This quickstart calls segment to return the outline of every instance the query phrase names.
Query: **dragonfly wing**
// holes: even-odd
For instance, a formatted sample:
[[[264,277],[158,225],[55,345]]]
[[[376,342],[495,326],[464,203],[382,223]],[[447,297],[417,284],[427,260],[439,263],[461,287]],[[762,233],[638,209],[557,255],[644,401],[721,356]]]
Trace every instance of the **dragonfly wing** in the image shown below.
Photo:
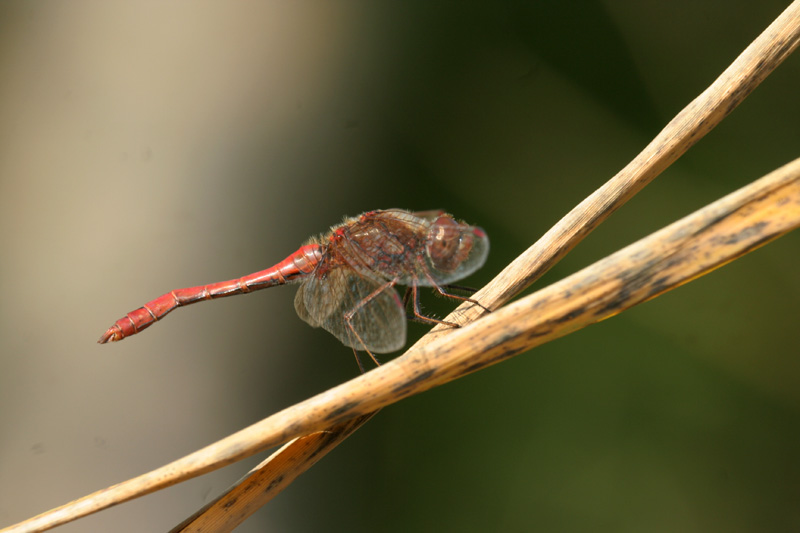
[[[386,353],[398,350],[405,344],[406,334],[406,317],[402,302],[393,286],[386,286],[384,290],[376,293],[382,286],[382,282],[342,269],[332,269],[323,279],[313,276],[305,281],[295,297],[295,307],[299,317],[314,327],[322,327],[336,337],[344,344],[357,350],[368,350],[374,353]],[[352,311],[353,315],[348,324],[345,316]]]
[[[333,307],[329,312],[319,307],[321,306],[312,307],[314,313],[310,312],[306,305],[306,297],[307,287],[311,286],[310,292],[318,291],[318,287],[314,286],[312,279],[308,279],[300,285],[294,300],[295,309],[299,317],[313,327],[322,327],[322,321],[333,311]]]
[[[441,216],[446,214],[446,211],[440,209],[438,210],[432,210],[413,212],[412,215],[416,217],[424,219],[430,222],[434,221]]]

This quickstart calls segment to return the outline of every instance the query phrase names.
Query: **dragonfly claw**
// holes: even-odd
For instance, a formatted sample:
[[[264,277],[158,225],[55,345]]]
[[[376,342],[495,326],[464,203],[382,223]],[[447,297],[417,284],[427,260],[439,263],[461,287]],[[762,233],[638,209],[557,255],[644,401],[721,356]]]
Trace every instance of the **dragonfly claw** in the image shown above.
[[[121,340],[124,336],[120,328],[116,324],[110,328],[102,335],[98,341],[99,344],[104,344],[110,341],[115,342]]]

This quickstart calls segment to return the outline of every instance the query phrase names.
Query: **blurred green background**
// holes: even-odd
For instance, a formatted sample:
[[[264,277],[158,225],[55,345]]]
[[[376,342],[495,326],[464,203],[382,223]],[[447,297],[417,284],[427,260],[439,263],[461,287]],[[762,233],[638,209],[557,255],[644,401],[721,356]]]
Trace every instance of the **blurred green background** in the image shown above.
[[[6,525],[157,467],[358,374],[351,352],[324,331],[308,328],[293,312],[294,289],[285,287],[183,309],[139,337],[101,348],[94,341],[116,318],[170,289],[228,279],[268,267],[344,216],[378,208],[445,209],[490,233],[490,261],[466,283],[479,287],[639,152],[678,111],[709,85],[781,11],[787,1],[531,2],[3,2],[0,6],[0,442],[0,525]],[[800,529],[800,365],[798,335],[800,234],[791,234],[707,276],[628,312],[480,373],[389,407],[239,529],[243,531],[787,531]],[[570,254],[536,286],[551,283],[750,182],[800,155],[800,57],[794,54],[716,129]],[[244,474],[262,456],[63,527],[62,531],[165,531]],[[427,311],[444,314],[450,304],[426,294]],[[411,323],[411,342],[428,329]]]

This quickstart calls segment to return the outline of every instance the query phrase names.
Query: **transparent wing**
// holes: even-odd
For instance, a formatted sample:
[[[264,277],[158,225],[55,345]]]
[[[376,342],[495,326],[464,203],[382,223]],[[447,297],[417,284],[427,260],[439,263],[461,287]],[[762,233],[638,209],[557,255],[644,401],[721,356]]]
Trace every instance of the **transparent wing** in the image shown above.
[[[405,344],[406,334],[406,317],[402,302],[394,288],[388,285],[381,291],[382,282],[362,276],[348,269],[333,269],[323,278],[312,276],[301,285],[295,297],[295,308],[299,316],[311,326],[323,328],[332,334],[344,344],[357,350],[368,350],[374,353],[386,353],[398,350]],[[355,310],[349,322],[345,319],[346,314]]]
[[[441,209],[437,209],[435,210],[419,211],[411,213],[413,216],[427,220],[428,222],[432,222],[442,215],[446,214],[446,211]]]

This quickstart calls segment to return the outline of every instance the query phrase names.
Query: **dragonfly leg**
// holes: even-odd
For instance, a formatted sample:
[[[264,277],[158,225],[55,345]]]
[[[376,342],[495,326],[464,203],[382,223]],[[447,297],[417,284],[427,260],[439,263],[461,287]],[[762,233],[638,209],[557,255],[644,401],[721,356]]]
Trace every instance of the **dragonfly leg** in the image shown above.
[[[474,288],[460,285],[452,284],[447,284],[440,287],[444,288],[461,291],[470,294],[474,294],[479,290]]]
[[[416,320],[416,316],[412,313],[408,312],[409,304],[413,291],[411,286],[408,286],[405,291],[402,301],[403,307],[407,312],[407,320]]]
[[[396,285],[398,279],[393,279],[379,286],[363,299],[354,307],[342,316],[348,329],[349,334],[352,334],[365,351],[375,363],[379,367],[380,363],[356,330],[352,323],[352,320],[356,313],[368,303],[379,295],[384,291]],[[364,372],[363,367],[357,353],[356,358],[363,374]],[[356,349],[353,349],[356,353]]]
[[[375,356],[366,346],[363,340],[353,327],[351,323],[352,316],[349,312],[345,316],[345,321],[348,327],[348,331],[354,335],[358,342],[373,361],[377,366],[381,366],[381,364]],[[364,367],[359,357],[356,349],[352,348],[358,365],[362,374],[365,373]]]
[[[361,374],[365,374],[365,370],[363,365],[358,355],[357,350],[353,347],[353,352],[357,363],[359,367]]]
[[[422,313],[420,307],[418,286],[415,283],[408,288],[404,297],[404,304],[408,305],[409,295],[411,296],[413,314],[408,315],[409,320],[411,320],[422,323],[438,325],[440,324],[450,327],[456,328],[460,327],[459,324],[434,318],[426,315]]]
[[[446,291],[444,287],[451,289],[460,290],[473,293],[477,291],[471,288],[455,285],[446,285],[443,287],[435,282],[428,272],[425,272],[426,276],[430,282],[432,287],[443,296],[464,302],[468,302],[481,308],[485,311],[490,313],[492,311],[476,300],[471,298],[454,294]]]

